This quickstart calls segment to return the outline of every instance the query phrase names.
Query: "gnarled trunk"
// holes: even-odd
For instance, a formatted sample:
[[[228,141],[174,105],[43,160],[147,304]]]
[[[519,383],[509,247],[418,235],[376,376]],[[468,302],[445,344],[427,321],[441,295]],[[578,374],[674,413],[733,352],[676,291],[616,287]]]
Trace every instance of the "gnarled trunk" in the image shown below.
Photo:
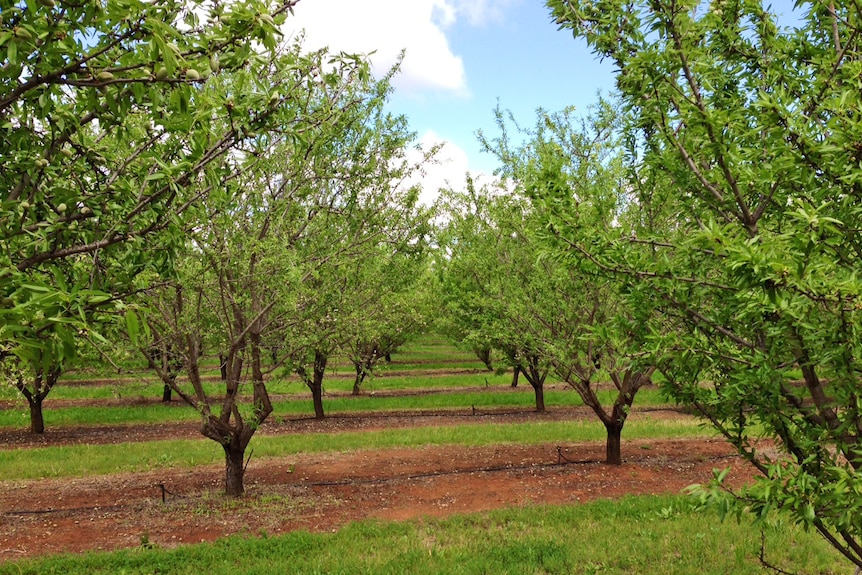
[[[53,367],[46,372],[40,369],[35,373],[32,390],[25,384],[23,379],[19,376],[15,383],[17,389],[27,399],[30,413],[30,432],[37,434],[43,434],[45,428],[43,410],[43,402],[56,383],[62,371],[60,367]]]
[[[486,367],[487,371],[494,371],[491,356],[491,348],[475,348],[474,351],[477,357]]]
[[[547,370],[541,366],[538,355],[533,355],[525,354],[526,363],[522,362],[516,364],[533,388],[535,394],[536,412],[545,412],[544,391],[544,385],[547,375]]]

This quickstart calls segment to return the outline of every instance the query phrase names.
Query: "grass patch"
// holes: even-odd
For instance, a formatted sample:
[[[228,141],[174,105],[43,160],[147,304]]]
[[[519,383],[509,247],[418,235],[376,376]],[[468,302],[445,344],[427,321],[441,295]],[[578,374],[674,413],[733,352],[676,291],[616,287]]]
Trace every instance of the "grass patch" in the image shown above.
[[[521,574],[682,575],[756,575],[764,572],[758,561],[761,533],[748,523],[720,522],[713,512],[696,512],[689,501],[681,497],[629,497],[616,501],[601,501],[575,506],[543,506],[508,509],[441,520],[429,519],[399,523],[365,521],[351,524],[334,533],[297,532],[275,537],[230,537],[211,544],[200,544],[171,549],[142,549],[78,556],[66,555],[0,564],[0,575],[93,574],[141,575],[154,573],[232,575],[239,572],[250,575],[285,573],[370,574],[378,575],[416,573],[435,575]],[[849,565],[814,534],[788,525],[765,530],[766,549],[769,560],[792,572],[827,573],[849,572]]]
[[[479,446],[506,443],[518,444],[565,443],[605,440],[605,429],[597,420],[566,422],[545,422],[510,424],[478,424],[319,434],[257,435],[248,448],[254,452],[253,465],[266,458],[287,456],[303,453],[328,452],[436,445]],[[56,477],[79,477],[124,472],[136,472],[164,468],[185,468],[223,462],[224,453],[214,441],[203,438],[196,440],[175,440],[99,445],[92,444],[0,450],[0,480],[17,480]],[[639,420],[635,418],[627,423],[624,433],[623,451],[626,439],[712,436],[713,432],[691,420]]]
[[[363,385],[363,392],[387,391],[405,389],[428,389],[478,387],[501,388],[509,388],[511,376],[484,372],[447,375],[419,375],[374,377],[367,379]],[[150,399],[161,398],[164,385],[152,377],[141,377],[140,379],[103,385],[58,385],[51,393],[48,400],[55,399],[117,399],[121,398]],[[309,394],[308,387],[297,379],[267,379],[267,388],[272,395],[285,394]],[[328,378],[324,383],[326,390],[333,392],[352,392],[353,379]],[[214,396],[224,392],[224,384],[219,382],[205,382],[203,387],[207,393]],[[8,387],[1,390],[0,399],[13,399],[20,396],[14,388]]]
[[[424,410],[458,410],[508,408],[529,409],[536,405],[532,388],[527,387],[506,393],[471,392],[439,393],[393,397],[364,395],[360,396],[334,396],[324,397],[324,409],[330,415],[353,412],[374,412]],[[170,423],[197,421],[199,417],[195,411],[183,404],[176,402],[169,404],[153,403],[142,405],[66,407],[53,409],[51,403],[52,396],[45,401],[44,412],[46,427],[81,425],[104,425]],[[275,402],[273,417],[294,417],[313,414],[310,392],[307,397]],[[546,391],[545,398],[547,408],[579,406],[584,405],[577,393],[570,389]],[[28,426],[29,414],[23,399],[19,408],[0,411],[0,428],[18,428]],[[666,405],[660,391],[652,389],[641,390],[636,398],[635,405],[639,407]],[[599,396],[604,403],[611,403],[613,393],[600,391]]]

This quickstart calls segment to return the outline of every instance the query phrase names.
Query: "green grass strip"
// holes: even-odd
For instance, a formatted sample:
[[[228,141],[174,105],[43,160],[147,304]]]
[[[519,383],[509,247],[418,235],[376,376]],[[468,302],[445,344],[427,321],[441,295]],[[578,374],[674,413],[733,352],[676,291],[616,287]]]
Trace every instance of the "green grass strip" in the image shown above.
[[[605,440],[605,429],[598,421],[585,421],[508,424],[480,424],[320,434],[257,435],[248,448],[254,452],[253,464],[261,459],[306,453],[439,445],[479,446],[504,443],[531,444],[551,442],[562,443]],[[223,462],[223,451],[214,441],[202,437],[198,440],[175,440],[99,445],[92,444],[0,450],[0,480],[13,480],[55,477],[77,477],[126,472],[137,472],[165,468],[185,468]],[[635,438],[670,438],[684,436],[705,436],[714,434],[692,420],[632,420],[626,426],[623,440]]]
[[[373,392],[378,391],[476,387],[488,386],[493,389],[508,389],[511,379],[509,375],[498,375],[481,372],[443,375],[417,375],[374,377],[367,379],[362,386],[363,392]],[[154,377],[144,377],[136,381],[101,385],[63,385],[62,382],[52,390],[48,402],[52,399],[80,399],[161,398],[163,387]],[[271,394],[296,394],[310,393],[305,384],[297,380],[281,379],[274,378],[267,381],[267,388]],[[329,391],[348,392],[352,390],[353,380],[345,378],[341,379],[330,378],[325,380],[325,389]],[[224,392],[224,384],[217,382],[206,382],[203,387],[208,394],[217,395]],[[12,400],[20,396],[13,387],[0,388],[0,399]]]
[[[331,415],[350,412],[380,412],[405,410],[454,409],[468,410],[474,407],[479,409],[506,408],[531,409],[535,404],[534,394],[530,388],[511,393],[464,392],[390,397],[382,396],[331,396],[323,398],[325,411]],[[163,423],[194,421],[198,419],[197,413],[188,406],[176,402],[168,405],[158,404],[113,406],[67,407],[52,409],[49,397],[44,406],[46,428],[76,425],[109,425]],[[274,417],[297,417],[314,414],[310,394],[306,398],[274,402]],[[584,404],[574,390],[546,391],[545,398],[547,408],[579,406]],[[0,411],[0,428],[25,428],[29,422],[29,412],[22,402],[21,408]],[[653,406],[664,405],[664,399],[658,390],[649,389],[640,391],[636,399],[635,406]],[[610,393],[601,393],[599,398],[607,404],[613,400]]]
[[[295,532],[273,537],[232,536],[213,543],[192,545],[171,549],[140,549],[106,553],[55,556],[43,559],[0,564],[0,575],[149,575],[153,573],[227,575],[272,575],[285,573],[375,575],[418,573],[425,575],[477,575],[484,574],[529,575],[597,574],[604,575],[761,575],[764,571],[757,558],[760,550],[761,532],[749,523],[720,522],[714,512],[695,512],[689,499],[678,497],[628,497],[617,501],[603,500],[582,505],[524,507],[448,518],[392,523],[368,520],[351,524],[334,533]],[[790,573],[850,573],[850,567],[816,535],[788,525],[764,531],[767,558]]]

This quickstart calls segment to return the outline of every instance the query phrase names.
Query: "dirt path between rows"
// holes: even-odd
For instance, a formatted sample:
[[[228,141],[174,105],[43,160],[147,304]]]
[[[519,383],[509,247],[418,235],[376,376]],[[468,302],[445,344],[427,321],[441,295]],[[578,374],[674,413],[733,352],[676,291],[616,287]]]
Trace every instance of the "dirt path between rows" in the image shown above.
[[[300,529],[328,531],[358,519],[403,520],[427,516],[438,517],[540,503],[568,504],[632,494],[676,493],[692,483],[708,481],[714,468],[731,467],[730,480],[735,486],[750,481],[754,471],[722,441],[708,438],[652,441],[631,441],[624,443],[624,466],[602,465],[604,445],[600,442],[563,445],[501,445],[479,448],[440,446],[411,449],[363,450],[346,453],[312,454],[252,461],[246,476],[247,496],[240,502],[226,500],[220,495],[223,467],[214,466],[70,479],[0,482],[0,561],[55,553],[140,547],[143,542],[165,547],[208,541],[231,534],[274,534]]]

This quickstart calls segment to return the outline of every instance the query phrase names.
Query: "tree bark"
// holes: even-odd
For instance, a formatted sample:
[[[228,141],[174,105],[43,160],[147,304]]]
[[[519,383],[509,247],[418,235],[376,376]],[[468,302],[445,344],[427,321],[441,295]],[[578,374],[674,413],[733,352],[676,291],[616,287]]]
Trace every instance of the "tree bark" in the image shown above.
[[[220,366],[220,376],[222,381],[226,381],[228,376],[227,369],[227,359],[220,352],[219,356],[218,354]]]
[[[520,372],[520,368],[517,366],[515,366],[513,372],[513,378],[511,383],[511,387],[515,388],[518,387],[519,381]]]
[[[325,417],[322,400],[322,384],[326,366],[328,359],[328,354],[318,351],[315,353],[313,377],[309,386],[312,392],[315,414],[315,419],[324,419]]]
[[[542,381],[537,384],[532,384],[535,393],[536,411],[539,412],[545,412],[544,392],[543,383]]]
[[[364,380],[365,375],[363,370],[360,366],[356,366],[356,374],[352,391],[352,395],[357,396],[361,394],[361,386]]]
[[[622,465],[621,450],[621,435],[623,428],[623,423],[605,423],[607,433],[606,448],[606,458],[605,463],[612,465]]]
[[[485,365],[488,371],[494,371],[491,356],[491,348],[478,348],[474,350],[476,354],[478,359]]]
[[[527,355],[525,363],[518,363],[520,369],[534,390],[537,412],[545,412],[544,391],[544,384],[547,374],[547,370],[541,368],[538,355],[533,354]]]
[[[43,410],[42,406],[43,402],[43,397],[38,393],[26,398],[28,399],[30,414],[30,431],[35,434],[43,434],[45,429],[44,422]]]
[[[322,386],[315,384],[311,386],[310,385],[312,394],[315,415],[315,419],[325,419],[325,414],[322,401]]]
[[[172,400],[172,387],[168,384],[164,384],[162,398],[162,403],[170,403]]]
[[[245,448],[235,435],[228,443],[223,443],[222,445],[225,452],[226,470],[225,483],[225,492],[227,496],[234,497],[241,497],[244,493],[244,479],[245,465],[244,456]]]

